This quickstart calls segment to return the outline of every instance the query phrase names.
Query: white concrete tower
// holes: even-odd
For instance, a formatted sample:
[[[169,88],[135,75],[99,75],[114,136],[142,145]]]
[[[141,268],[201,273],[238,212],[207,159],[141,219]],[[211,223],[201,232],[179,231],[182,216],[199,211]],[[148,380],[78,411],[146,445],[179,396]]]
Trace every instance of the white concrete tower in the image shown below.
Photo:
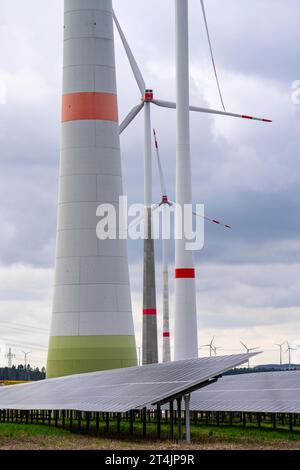
[[[98,240],[95,228],[100,219],[96,217],[97,207],[104,203],[111,203],[118,209],[119,196],[123,195],[118,117],[112,10],[112,0],[65,0],[64,51],[62,125],[59,203],[53,312],[48,355],[47,376],[51,377],[137,365],[136,348],[132,315],[126,240]]]
[[[177,144],[176,167],[176,226],[177,234],[182,234],[181,238],[176,240],[175,249],[175,318],[174,341],[174,361],[198,357],[197,322],[195,278],[194,258],[193,252],[187,250],[187,240],[184,234],[183,222],[179,216],[179,210],[192,203],[191,174],[190,139],[189,92],[189,47],[188,24],[188,0],[175,0],[176,16],[176,69],[177,83]]]

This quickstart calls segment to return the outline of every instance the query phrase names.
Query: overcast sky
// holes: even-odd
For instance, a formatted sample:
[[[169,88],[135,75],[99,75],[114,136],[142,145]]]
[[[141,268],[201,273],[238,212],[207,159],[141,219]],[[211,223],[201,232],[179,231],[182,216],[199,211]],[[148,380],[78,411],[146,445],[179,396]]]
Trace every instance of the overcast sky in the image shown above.
[[[208,0],[207,13],[224,98],[227,110],[273,118],[274,124],[268,124],[204,115],[191,116],[192,162],[194,203],[205,203],[205,212],[232,225],[232,231],[206,225],[204,249],[196,255],[199,344],[206,344],[214,334],[218,346],[224,347],[224,353],[240,349],[240,339],[251,347],[259,346],[266,351],[256,362],[275,362],[280,358],[274,343],[286,341],[300,345],[300,217],[300,180],[299,141],[300,105],[292,104],[292,83],[300,77],[298,52],[300,7],[299,0]],[[22,357],[21,350],[31,351],[30,362],[34,365],[44,365],[51,314],[59,154],[63,16],[63,1],[2,0],[0,18],[0,99],[6,87],[6,103],[0,105],[0,217],[0,364],[4,363],[5,345],[11,345],[19,363]],[[175,99],[174,33],[174,0],[114,0],[115,10],[149,87],[162,99]],[[221,108],[211,65],[199,0],[190,0],[190,18],[191,102],[196,105]],[[141,115],[121,137],[125,192],[132,202],[141,202],[143,197],[143,123]],[[153,109],[153,124],[158,132],[164,169],[170,196],[174,199],[175,179],[175,114],[173,110]],[[140,96],[119,40],[116,35],[119,105],[121,118],[139,101]],[[141,310],[142,246],[131,242],[129,248],[133,307],[138,346],[141,344]],[[160,243],[157,243],[158,306],[161,314],[161,280]],[[154,201],[160,198],[157,173],[154,165]],[[300,361],[300,354],[294,353],[293,359]]]

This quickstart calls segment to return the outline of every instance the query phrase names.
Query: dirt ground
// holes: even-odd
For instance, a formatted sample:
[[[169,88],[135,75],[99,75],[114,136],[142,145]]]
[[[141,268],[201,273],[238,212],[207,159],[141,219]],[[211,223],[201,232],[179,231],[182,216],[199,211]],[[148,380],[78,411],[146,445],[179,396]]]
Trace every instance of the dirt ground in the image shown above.
[[[274,450],[300,450],[300,442],[294,441],[277,440],[273,442],[267,442],[244,439],[234,442],[219,441],[215,438],[195,441],[190,445],[184,444],[178,444],[165,441],[160,443],[156,442],[128,441],[82,436],[21,436],[13,438],[0,437],[0,449],[3,450],[156,450],[172,450],[176,451],[181,450]]]

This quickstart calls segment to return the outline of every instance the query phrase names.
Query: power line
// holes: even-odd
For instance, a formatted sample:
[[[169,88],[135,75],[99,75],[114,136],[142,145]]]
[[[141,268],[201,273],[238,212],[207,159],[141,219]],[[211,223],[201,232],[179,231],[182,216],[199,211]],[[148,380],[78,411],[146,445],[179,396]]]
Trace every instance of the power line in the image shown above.
[[[39,345],[37,344],[24,341],[25,342],[13,340],[6,338],[0,337],[0,340],[12,346],[28,346],[34,349],[41,350],[47,350],[47,347],[44,345]]]
[[[27,329],[31,331],[34,330],[41,332],[48,333],[48,330],[44,328],[40,328],[35,326],[22,324],[18,323],[8,322],[0,320],[0,324],[6,325],[10,328],[18,328]]]

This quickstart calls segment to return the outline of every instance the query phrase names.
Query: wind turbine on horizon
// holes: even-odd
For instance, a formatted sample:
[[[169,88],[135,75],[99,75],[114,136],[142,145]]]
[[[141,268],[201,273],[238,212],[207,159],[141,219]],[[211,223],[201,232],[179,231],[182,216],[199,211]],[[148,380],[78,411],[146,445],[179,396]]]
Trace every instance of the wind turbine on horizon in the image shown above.
[[[223,347],[216,346],[214,345],[213,347],[215,355],[216,358],[217,355],[217,351],[223,349]]]
[[[213,344],[215,339],[215,335],[210,342],[210,343],[204,345],[200,345],[200,349],[202,348],[209,347],[209,350],[210,356],[211,358],[214,352],[215,352],[214,348],[214,344]]]
[[[289,370],[291,370],[291,351],[297,351],[297,348],[293,348],[291,347],[289,342],[286,342],[288,347],[287,346],[287,350],[284,352],[288,352],[289,356]]]
[[[283,355],[282,357],[283,349],[283,345],[287,343],[285,342],[284,342],[280,344],[274,344],[279,347],[280,351],[280,365],[284,364],[283,363],[282,359]]]
[[[260,347],[248,348],[241,340],[240,342],[242,345],[246,350],[246,351],[248,354],[252,351],[254,351],[260,349]],[[250,360],[248,360],[248,368],[250,368]]]

